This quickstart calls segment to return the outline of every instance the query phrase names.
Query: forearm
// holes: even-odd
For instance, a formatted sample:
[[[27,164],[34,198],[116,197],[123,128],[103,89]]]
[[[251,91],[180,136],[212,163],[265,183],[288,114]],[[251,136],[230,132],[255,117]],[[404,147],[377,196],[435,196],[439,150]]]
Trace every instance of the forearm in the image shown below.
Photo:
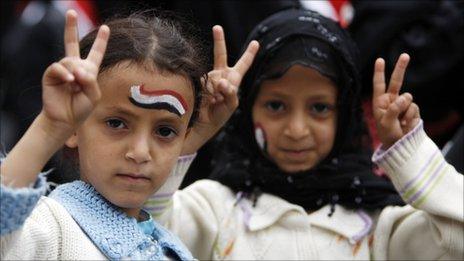
[[[56,126],[51,123],[40,113],[21,139],[8,154],[0,166],[1,182],[5,185],[18,188],[28,186],[34,182],[46,163],[59,148],[63,145],[65,141],[73,132]]]

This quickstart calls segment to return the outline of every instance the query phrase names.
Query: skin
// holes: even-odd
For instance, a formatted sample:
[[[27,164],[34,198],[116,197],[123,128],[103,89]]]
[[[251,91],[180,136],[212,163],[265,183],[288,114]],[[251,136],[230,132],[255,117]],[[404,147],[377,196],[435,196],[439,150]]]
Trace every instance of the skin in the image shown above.
[[[266,133],[267,153],[280,169],[289,173],[308,170],[315,166],[329,154],[334,143],[337,123],[336,103],[337,99],[337,88],[330,80],[311,68],[295,65],[290,68],[281,78],[264,81],[261,86],[252,110],[252,116],[254,124],[260,124]]]
[[[130,86],[144,84],[147,91],[172,90],[180,94],[187,103],[189,108],[193,108],[193,89],[188,81],[182,76],[146,70],[144,66],[125,63],[104,73],[99,79],[102,96],[99,102],[87,119],[77,131],[66,143],[68,147],[77,148],[79,153],[79,163],[81,179],[91,184],[107,199],[114,204],[120,207],[130,216],[137,216],[144,201],[164,183],[179,156],[188,130],[187,126],[192,113],[191,109],[180,117],[166,110],[146,109],[137,106],[129,101],[130,91]]]

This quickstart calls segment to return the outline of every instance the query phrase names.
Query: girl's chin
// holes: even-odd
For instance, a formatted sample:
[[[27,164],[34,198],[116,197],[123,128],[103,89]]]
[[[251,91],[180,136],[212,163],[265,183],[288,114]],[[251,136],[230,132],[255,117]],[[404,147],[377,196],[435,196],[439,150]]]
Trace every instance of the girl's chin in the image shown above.
[[[131,211],[129,210],[139,211],[142,207],[146,199],[139,199],[133,198],[130,200],[125,199],[123,200],[110,200],[111,203],[116,206],[120,208],[125,212],[127,211],[125,210]]]
[[[312,166],[286,166],[284,167],[279,167],[282,171],[289,175],[292,175],[297,174],[303,172],[310,171],[308,170],[312,169]]]

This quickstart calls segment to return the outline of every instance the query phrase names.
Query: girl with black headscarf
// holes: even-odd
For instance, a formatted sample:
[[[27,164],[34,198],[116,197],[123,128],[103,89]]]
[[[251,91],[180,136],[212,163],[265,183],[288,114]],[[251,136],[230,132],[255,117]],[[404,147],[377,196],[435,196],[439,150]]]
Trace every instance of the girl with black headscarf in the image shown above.
[[[463,185],[462,178],[443,159],[438,149],[423,132],[417,106],[413,102],[410,94],[399,95],[403,75],[409,58],[406,54],[400,57],[386,93],[382,60],[376,64],[374,109],[380,137],[385,146],[374,154],[373,159],[387,171],[395,185],[388,180],[373,174],[368,139],[363,123],[359,91],[360,87],[356,48],[347,33],[334,22],[312,11],[291,9],[274,14],[258,25],[249,36],[248,41],[258,40],[261,47],[240,88],[240,105],[223,132],[218,135],[218,146],[211,180],[201,180],[174,194],[156,194],[146,206],[162,221],[183,240],[197,258],[204,259],[371,259],[451,259],[463,256],[462,226],[464,217],[462,207]],[[171,177],[171,184],[176,190],[181,177]]]

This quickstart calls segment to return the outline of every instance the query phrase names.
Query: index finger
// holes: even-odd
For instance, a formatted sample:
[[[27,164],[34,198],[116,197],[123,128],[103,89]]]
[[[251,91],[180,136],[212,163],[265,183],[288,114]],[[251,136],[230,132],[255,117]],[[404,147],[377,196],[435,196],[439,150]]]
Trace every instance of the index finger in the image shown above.
[[[227,53],[225,39],[223,30],[221,26],[217,25],[216,24],[213,28],[214,50],[214,69],[218,69],[223,68],[227,66]]]
[[[66,13],[66,21],[64,35],[64,42],[65,52],[66,56],[71,57],[80,57],[79,46],[78,36],[77,19],[77,15],[76,11],[72,10],[68,10]]]
[[[103,59],[106,49],[109,37],[110,31],[109,27],[105,25],[102,25],[99,29],[95,40],[89,53],[87,57],[87,60],[91,61],[93,63],[98,67],[100,66],[101,62]]]
[[[402,85],[406,69],[410,59],[409,55],[405,53],[404,53],[400,55],[396,64],[389,83],[388,92],[391,94],[398,95]]]
[[[378,58],[375,62],[374,68],[373,85],[373,99],[377,98],[378,97],[385,93],[386,86],[385,79],[384,70],[385,72],[385,62],[382,58]]]
[[[257,41],[253,40],[254,41],[251,41],[246,50],[239,60],[237,62],[233,68],[243,77],[244,73],[245,74],[252,64],[255,57],[259,49],[259,44]]]

